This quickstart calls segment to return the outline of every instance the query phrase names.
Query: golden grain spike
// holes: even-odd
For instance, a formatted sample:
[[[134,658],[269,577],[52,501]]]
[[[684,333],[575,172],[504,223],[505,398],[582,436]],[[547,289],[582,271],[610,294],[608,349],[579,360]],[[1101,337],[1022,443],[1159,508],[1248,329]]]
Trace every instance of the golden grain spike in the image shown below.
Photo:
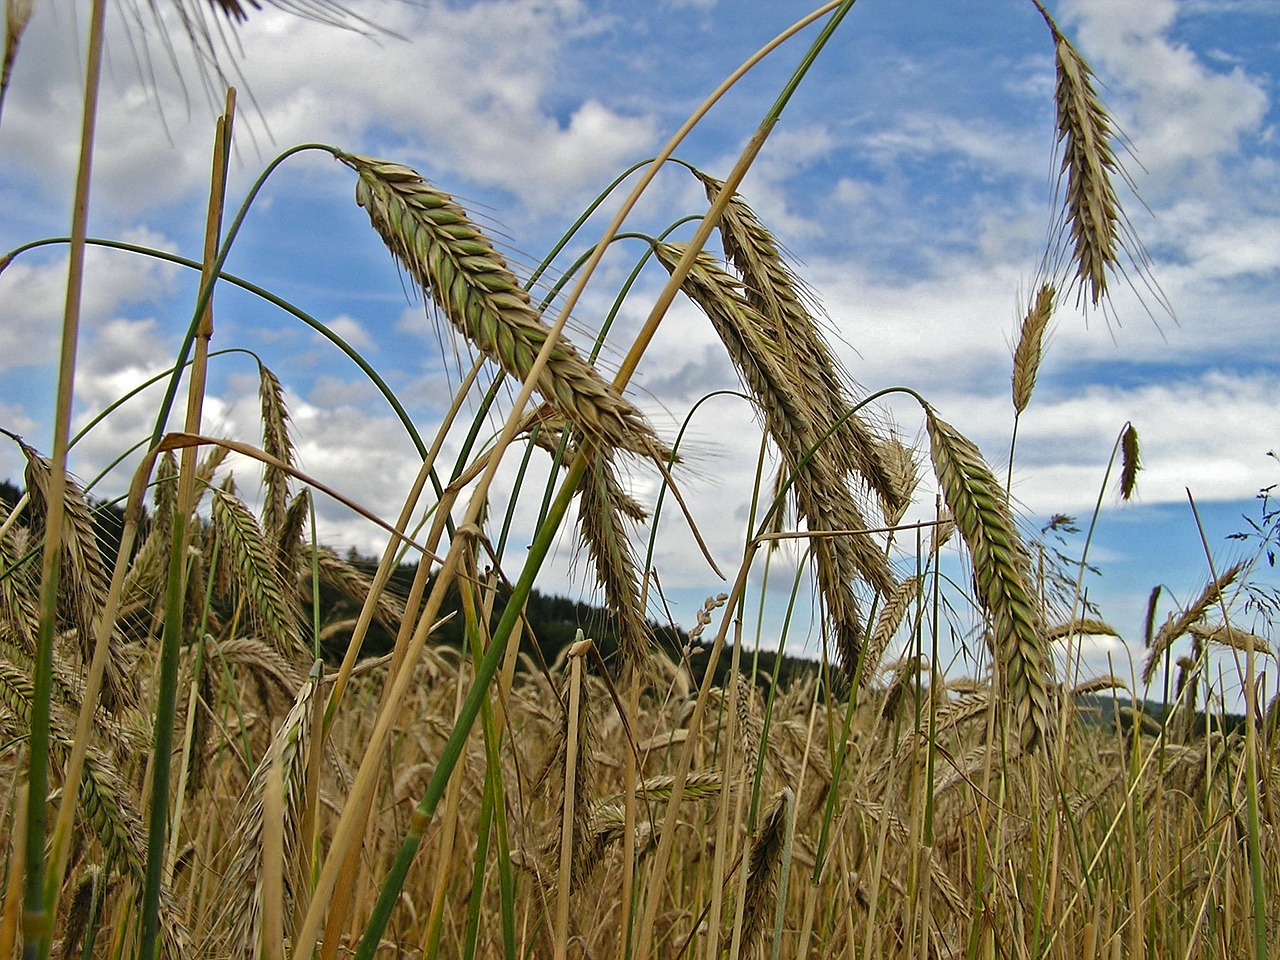
[[[418,173],[403,164],[340,153],[339,158],[358,173],[356,197],[386,245],[455,328],[483,354],[516,379],[526,380],[551,331],[498,250],[453,198],[428,184]],[[637,408],[620,396],[561,334],[535,387],[565,420],[603,444],[666,462],[668,452]]]
[[[1015,348],[1012,381],[1012,398],[1015,412],[1020,415],[1029,404],[1042,358],[1044,335],[1053,312],[1055,292],[1054,286],[1045,283],[1039,290],[1020,327],[1019,338]]]

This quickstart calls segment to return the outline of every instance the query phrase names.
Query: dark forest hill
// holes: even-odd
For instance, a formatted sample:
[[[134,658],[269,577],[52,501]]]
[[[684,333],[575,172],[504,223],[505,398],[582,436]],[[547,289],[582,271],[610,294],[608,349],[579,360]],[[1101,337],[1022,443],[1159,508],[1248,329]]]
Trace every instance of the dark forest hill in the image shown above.
[[[550,665],[580,630],[596,642],[607,664],[613,662],[617,652],[616,632],[610,616],[603,608],[565,597],[533,592],[526,605],[528,634],[522,642],[522,650]],[[118,553],[123,526],[123,506],[88,496],[90,506],[94,508],[95,528],[102,555],[113,559]],[[777,668],[779,684],[785,685],[797,677],[812,675],[819,667],[814,661],[784,656],[780,665],[774,651],[759,651],[757,682],[767,682]],[[321,622],[330,624],[358,616],[361,604],[326,584],[321,584]],[[656,645],[674,659],[680,659],[689,635],[679,626],[651,621],[652,631]],[[456,613],[437,633],[437,642],[461,648],[465,639],[457,594],[447,597],[441,616]],[[371,627],[362,652],[371,656],[390,651],[395,638],[376,622]],[[415,573],[414,565],[402,565],[393,574],[389,590],[402,598],[407,595]],[[350,633],[339,630],[326,639],[323,650],[327,658],[337,663],[345,651]],[[690,652],[690,663],[696,679],[701,681],[709,649],[696,642]],[[21,498],[24,488],[7,481],[0,481],[0,502],[11,507]],[[348,552],[344,558],[370,576],[375,570],[377,561]],[[717,682],[722,682],[729,666],[729,656],[722,656],[717,667]],[[493,624],[497,623],[506,607],[501,593],[495,605]],[[744,651],[744,657],[755,653]]]

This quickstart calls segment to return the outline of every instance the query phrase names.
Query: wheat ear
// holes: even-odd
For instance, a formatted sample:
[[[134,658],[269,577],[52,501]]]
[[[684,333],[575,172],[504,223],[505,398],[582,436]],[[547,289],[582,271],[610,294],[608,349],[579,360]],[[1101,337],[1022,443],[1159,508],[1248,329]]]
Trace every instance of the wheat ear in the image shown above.
[[[280,581],[280,573],[272,547],[251,511],[239,498],[220,488],[215,492],[212,502],[213,528],[222,545],[220,553],[221,573],[237,586],[262,633],[286,659],[294,658],[304,648],[299,634],[296,605],[290,602]]]
[[[321,662],[316,661],[306,682],[299,689],[293,705],[253,773],[238,810],[232,841],[233,855],[221,887],[219,915],[210,930],[210,937],[229,947],[233,956],[260,957],[263,918],[264,792],[273,778],[267,775],[275,767],[279,772],[279,783],[284,792],[282,832],[286,865],[304,863],[299,844],[310,842],[298,832],[306,794],[310,752],[314,743],[314,699],[320,686]],[[304,890],[308,878],[286,869],[284,879],[286,895],[290,900]],[[283,917],[292,917],[293,911],[286,909]]]
[[[1012,397],[1015,413],[1020,414],[1024,412],[1029,403],[1042,358],[1044,336],[1053,312],[1055,292],[1054,286],[1043,283],[1021,324],[1018,341],[1015,348],[1012,381]]]
[[[1132,499],[1136,491],[1137,476],[1142,467],[1140,455],[1140,448],[1138,432],[1132,423],[1127,423],[1123,433],[1121,441],[1121,452],[1122,466],[1120,482],[1120,493],[1122,500],[1128,501]]]
[[[110,575],[99,548],[91,512],[82,489],[67,475],[63,491],[61,546],[61,590],[72,615],[82,663],[86,667],[91,662],[96,635],[96,621],[105,601]],[[103,706],[114,713],[136,704],[138,699],[136,688],[129,680],[128,664],[123,660],[118,639],[113,636],[109,643],[101,696]],[[42,518],[49,513],[47,493],[51,489],[50,462],[25,444],[21,446],[27,461],[25,479],[34,514]]]
[[[647,654],[652,643],[652,633],[646,618],[640,591],[640,574],[628,530],[628,525],[644,522],[648,512],[623,487],[617,475],[612,449],[596,447],[583,447],[569,441],[568,452],[572,457],[587,456],[589,461],[578,488],[579,499],[578,520],[579,529],[604,597],[605,607],[616,619],[620,657],[626,663],[640,663]],[[533,437],[535,444],[557,456],[566,436],[566,423],[556,415],[542,417]]]
[[[1022,747],[1029,751],[1045,742],[1051,730],[1052,660],[1043,638],[1040,611],[1030,587],[1030,562],[1008,509],[1003,491],[973,443],[926,407],[927,427],[935,472],[957,527],[970,552],[978,598],[992,619],[1000,696],[1005,698],[1014,718]]]
[[[263,433],[263,450],[281,463],[291,465],[293,461],[293,446],[288,427],[289,417],[280,382],[266,366],[259,363],[259,392]],[[268,464],[263,469],[264,493],[262,511],[262,527],[277,540],[285,520],[289,501],[289,473],[279,467]]]
[[[1144,665],[1141,678],[1144,685],[1149,683],[1159,663],[1172,643],[1188,632],[1194,623],[1199,622],[1227,588],[1231,585],[1244,569],[1244,562],[1238,562],[1229,567],[1207,584],[1198,598],[1177,617],[1170,615],[1151,640],[1148,655]]]
[[[1069,238],[1075,283],[1081,296],[1086,295],[1093,306],[1099,305],[1107,295],[1107,274],[1120,268],[1120,255],[1125,249],[1122,215],[1113,179],[1123,174],[1112,144],[1113,124],[1097,93],[1092,69],[1061,31],[1039,0],[1032,0],[1049,26],[1054,41],[1056,72],[1055,97],[1057,138],[1062,147],[1061,176],[1065,178],[1064,231]]]
[[[887,463],[882,439],[857,415],[844,416],[852,405],[848,387],[848,378],[827,346],[810,305],[812,297],[788,265],[771,233],[736,192],[725,208],[719,225],[726,257],[742,276],[745,299],[764,317],[807,408],[813,411],[815,431],[819,435],[835,430],[829,452],[842,470],[858,475],[890,508],[890,512],[906,506],[901,500],[901,488]],[[714,203],[723,188],[721,181],[699,172],[709,200]]]
[[[366,209],[375,231],[453,326],[484,354],[512,376],[524,382],[551,330],[490,240],[449,195],[429,185],[417,172],[399,163],[339,153],[339,159],[358,173],[357,202]],[[637,408],[620,396],[580,354],[562,335],[535,387],[566,420],[603,444],[661,460],[664,448]]]
[[[741,941],[743,952],[749,956],[764,928],[764,922],[770,903],[776,900],[775,876],[782,857],[787,836],[787,827],[794,804],[794,794],[788,787],[777,793],[752,843],[748,857],[748,872],[744,897]]]
[[[864,659],[864,676],[874,676],[880,667],[884,654],[911,606],[919,598],[923,579],[917,575],[901,580],[888,595],[880,611],[874,628],[868,641]]]
[[[611,459],[602,451],[593,451],[580,488],[579,528],[588,549],[598,582],[603,590],[606,607],[617,619],[619,654],[625,663],[640,663],[651,647],[651,632],[646,619],[640,593],[639,573],[625,523],[642,521],[646,515],[640,505],[621,488]]]

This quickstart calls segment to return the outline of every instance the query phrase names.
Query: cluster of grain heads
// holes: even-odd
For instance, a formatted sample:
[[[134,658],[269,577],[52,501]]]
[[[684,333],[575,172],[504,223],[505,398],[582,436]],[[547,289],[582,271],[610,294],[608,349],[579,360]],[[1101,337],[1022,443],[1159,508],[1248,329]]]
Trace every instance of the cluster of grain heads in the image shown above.
[[[810,413],[815,441],[824,438],[825,455],[830,458],[842,477],[851,477],[867,485],[886,505],[886,515],[906,508],[914,482],[913,470],[904,472],[904,463],[886,446],[894,441],[880,436],[853,408],[849,380],[825,341],[813,299],[784,259],[773,236],[736,192],[725,208],[719,227],[727,260],[741,276],[743,298],[755,309],[764,334],[775,344],[779,359],[791,378],[792,387]],[[714,202],[724,184],[704,173],[698,172],[710,201]]]
[[[1052,728],[1052,658],[1043,634],[1039,603],[1032,589],[1029,558],[1007,506],[1005,494],[974,444],[926,407],[927,426],[934,468],[944,497],[971,556],[978,599],[991,620],[995,652],[995,666],[999,692],[1011,711],[1018,740],[1027,751],[1045,742]]]
[[[681,288],[707,315],[758,406],[768,435],[781,453],[798,515],[808,524],[816,574],[842,670],[847,680],[853,679],[860,663],[864,628],[855,583],[866,583],[883,596],[892,592],[894,582],[882,545],[870,534],[860,506],[846,480],[847,471],[837,450],[848,445],[824,431],[821,411],[812,404],[807,377],[797,371],[806,365],[790,363],[775,324],[752,305],[739,279],[731,275],[704,251],[696,257]],[[657,259],[671,271],[684,255],[682,245],[662,243],[656,246]],[[865,664],[863,677],[876,665]]]

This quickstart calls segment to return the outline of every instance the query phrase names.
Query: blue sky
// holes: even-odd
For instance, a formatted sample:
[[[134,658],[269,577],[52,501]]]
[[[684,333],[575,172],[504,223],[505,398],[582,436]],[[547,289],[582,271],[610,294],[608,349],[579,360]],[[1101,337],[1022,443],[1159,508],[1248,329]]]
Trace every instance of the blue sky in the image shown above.
[[[1127,166],[1143,200],[1126,202],[1176,320],[1117,285],[1113,319],[1058,312],[1034,397],[1021,423],[1012,486],[1029,528],[1055,512],[1088,519],[1116,436],[1129,419],[1139,427],[1145,462],[1137,503],[1120,506],[1108,490],[1092,556],[1104,572],[1090,587],[1106,618],[1136,642],[1147,592],[1159,582],[1184,602],[1198,593],[1207,573],[1186,490],[1199,504],[1220,566],[1245,549],[1222,538],[1257,514],[1256,491],[1279,480],[1276,398],[1280,389],[1280,142],[1276,137],[1280,7],[1269,0],[1061,0],[1048,6],[1094,67],[1132,153]],[[1011,345],[1053,218],[1053,46],[1032,4],[860,0],[796,96],[742,190],[791,254],[826,310],[848,372],[868,391],[906,384],[977,442],[1002,477],[1009,451]],[[384,33],[335,30],[268,8],[234,31],[242,96],[231,203],[278,151],[311,140],[408,163],[460,199],[504,237],[518,270],[536,262],[590,199],[623,168],[654,153],[706,94],[754,50],[811,8],[794,2],[691,0],[628,4],[546,0],[470,3],[384,1],[359,6]],[[455,383],[452,341],[444,353],[433,316],[406,298],[404,281],[354,202],[350,171],[313,153],[286,163],[250,213],[227,268],[296,303],[361,348],[429,434]],[[149,10],[134,15],[113,6],[90,232],[198,256],[215,107],[181,38],[167,55]],[[303,468],[391,518],[416,471],[412,445],[362,375],[310,330],[249,297],[220,291],[214,347],[255,350],[285,382]],[[79,105],[83,4],[42,0],[22,45],[0,131],[0,248],[67,232]],[[119,253],[91,255],[76,398],[80,421],[171,362],[194,295],[189,275]],[[65,258],[53,248],[19,258],[0,278],[0,424],[47,450]],[[721,566],[732,569],[740,552],[759,436],[749,409],[719,400],[694,422],[685,493]],[[677,303],[638,373],[636,398],[668,437],[697,398],[736,381],[710,326],[687,304]],[[723,176],[814,34],[811,29],[745,78],[690,136],[677,155]],[[256,439],[256,369],[235,355],[214,362],[206,431]],[[655,557],[678,619],[688,626],[702,597],[720,588],[677,522],[663,528]],[[127,406],[76,449],[72,466],[85,478],[148,432],[155,397]],[[656,231],[706,204],[691,176],[674,168],[660,176],[632,227]],[[620,246],[576,312],[577,339],[586,341],[640,250]],[[377,552],[378,531],[334,504],[320,504],[324,540]],[[605,365],[623,349],[664,277],[649,270],[626,303]],[[544,589],[582,593],[584,570],[564,556],[551,566]],[[919,411],[895,401],[885,411],[908,442],[921,440]],[[657,481],[640,467],[631,476],[640,498],[653,498]],[[0,476],[19,475],[18,451],[0,446]],[[1089,664],[1126,656],[1120,644],[1097,644]],[[128,481],[122,471],[103,480],[103,493],[117,494]],[[576,255],[600,229],[593,220],[572,249]]]

